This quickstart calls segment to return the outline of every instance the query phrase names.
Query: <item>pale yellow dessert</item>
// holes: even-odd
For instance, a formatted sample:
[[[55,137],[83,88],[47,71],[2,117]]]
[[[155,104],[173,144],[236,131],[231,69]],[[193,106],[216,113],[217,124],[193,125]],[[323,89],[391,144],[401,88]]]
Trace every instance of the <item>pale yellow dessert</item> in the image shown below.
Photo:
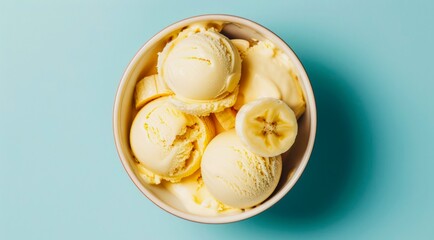
[[[199,168],[202,155],[208,143],[214,135],[214,131],[212,123],[209,118],[203,118],[196,116],[183,113],[172,106],[168,101],[168,97],[161,97],[147,104],[137,113],[131,127],[130,136],[130,142],[133,153],[142,166],[141,172],[146,176],[145,178],[148,182],[158,184],[162,179],[174,182],[180,181],[184,177],[189,176]]]
[[[253,153],[246,149],[234,130],[230,130],[217,135],[209,144],[204,153],[201,165],[202,176],[205,184],[210,193],[219,201],[229,206],[236,208],[248,208],[258,205],[271,195],[278,183],[282,169],[282,161],[281,156],[269,157],[262,157]]]
[[[230,207],[218,201],[210,194],[204,183],[199,170],[193,174],[185,178],[181,182],[175,183],[171,183],[165,182],[163,186],[170,192],[176,196],[180,201],[181,204],[185,207],[187,211],[200,215],[208,216],[212,215],[227,214],[239,213],[243,211],[243,209],[236,208]]]
[[[161,77],[175,94],[171,100],[174,105],[182,111],[196,115],[208,115],[213,112],[219,112],[226,108],[234,105],[238,94],[238,85],[241,74],[241,59],[238,51],[229,39],[214,29],[212,28],[206,30],[200,29],[196,32],[186,30],[173,40],[166,45],[158,57],[158,73]]]
[[[134,96],[137,112],[130,130],[130,142],[132,151],[137,161],[137,172],[148,184],[158,184],[176,197],[188,212],[204,216],[239,213],[260,204],[272,194],[278,184],[282,169],[282,158],[280,154],[286,152],[294,143],[297,132],[297,118],[305,112],[305,102],[295,69],[288,56],[268,41],[236,39],[230,40],[219,32],[223,28],[222,24],[203,23],[190,26],[171,34],[166,45],[156,58],[157,74],[147,76],[137,82]]]
[[[281,99],[293,110],[298,118],[305,112],[305,102],[295,69],[289,57],[280,50],[272,43],[268,41],[254,41],[253,46],[246,48],[248,41],[238,39],[233,41],[242,53],[242,71],[240,83],[240,88],[237,101],[233,107],[238,110],[245,104],[259,98],[266,97]]]

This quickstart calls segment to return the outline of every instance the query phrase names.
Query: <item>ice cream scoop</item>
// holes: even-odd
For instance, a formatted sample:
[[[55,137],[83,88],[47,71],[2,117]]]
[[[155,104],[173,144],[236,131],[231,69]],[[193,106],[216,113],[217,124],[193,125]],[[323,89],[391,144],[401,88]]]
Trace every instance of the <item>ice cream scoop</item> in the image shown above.
[[[216,200],[209,192],[207,188],[204,184],[200,171],[200,169],[193,174],[185,178],[180,182],[176,183],[165,183],[164,185],[167,190],[172,193],[178,198],[180,202],[188,211],[199,215],[206,216],[215,216],[219,214],[228,214],[239,213],[243,211],[242,209],[230,207]]]
[[[156,205],[170,213],[187,220],[204,223],[224,223],[240,221],[256,215],[270,208],[290,191],[301,175],[309,159],[315,138],[316,125],[317,123],[315,101],[309,79],[303,67],[294,52],[276,35],[267,29],[247,19],[228,15],[203,15],[198,17],[192,17],[178,22],[167,27],[150,39],[144,45],[131,60],[120,82],[115,101],[113,112],[113,128],[115,143],[121,161],[128,175],[141,192]],[[294,72],[298,79],[306,101],[306,113],[298,120],[300,125],[297,143],[284,161],[290,161],[289,165],[283,168],[281,180],[271,196],[253,208],[240,213],[229,216],[222,214],[215,216],[206,216],[183,206],[183,199],[191,200],[196,198],[196,193],[184,198],[165,188],[166,185],[177,186],[182,189],[183,183],[187,183],[192,175],[182,178],[180,182],[174,183],[163,181],[160,185],[156,186],[145,183],[142,178],[143,173],[156,177],[154,173],[144,168],[142,163],[135,164],[135,157],[132,153],[130,138],[130,126],[139,109],[154,100],[160,93],[159,83],[155,81],[157,85],[151,85],[148,91],[142,91],[143,94],[135,94],[139,97],[138,106],[134,107],[134,83],[138,83],[142,77],[157,74],[157,53],[161,51],[168,42],[175,41],[183,31],[189,29],[187,35],[202,31],[201,27],[192,30],[194,24],[199,24],[206,29],[214,27],[221,33],[232,38],[241,38],[246,40],[235,41],[241,50],[241,58],[254,44],[255,39],[268,40],[290,59],[294,67]],[[146,81],[142,81],[143,86],[148,86]],[[187,190],[180,195],[188,195]],[[214,119],[216,123],[220,123],[219,119]],[[221,127],[222,132],[228,130]],[[210,114],[214,118],[215,114]]]
[[[231,106],[235,103],[236,97],[232,93],[237,89],[241,74],[241,59],[238,51],[229,39],[212,28],[207,30],[201,30],[197,32],[192,32],[188,34],[180,34],[180,36],[167,44],[159,55],[158,60],[158,73],[165,81],[169,87],[175,94],[174,98],[181,103],[186,103],[185,107],[178,107],[185,112],[189,112],[190,108],[197,115],[206,115],[212,112],[217,112]],[[221,104],[226,98],[232,99]],[[214,104],[219,107],[213,107]]]
[[[202,176],[205,184],[212,195],[218,200],[227,205],[237,208],[247,208],[255,206],[259,204],[269,197],[277,186],[282,170],[282,161],[281,156],[269,157],[262,157],[251,152],[245,148],[234,130],[230,130],[219,134],[208,145],[203,156],[201,167]]]
[[[268,97],[280,99],[284,101],[294,112],[298,118],[304,113],[306,106],[304,98],[295,69],[289,57],[280,50],[272,43],[268,41],[260,41],[256,42],[249,48],[247,48],[248,44],[247,40],[239,40],[232,40],[242,53],[243,62],[242,63],[242,76],[240,82],[240,88],[237,100],[234,106],[235,109],[240,109],[243,105],[259,98]]]
[[[168,97],[163,97],[155,100],[144,106],[137,114],[132,124],[130,134],[130,142],[132,150],[141,167],[141,173],[145,175],[145,180],[151,183],[157,184],[163,179],[173,182],[177,182],[184,177],[188,176],[195,172],[200,166],[200,161],[205,148],[214,135],[214,130],[210,118],[203,118],[183,113],[172,106],[168,101]]]

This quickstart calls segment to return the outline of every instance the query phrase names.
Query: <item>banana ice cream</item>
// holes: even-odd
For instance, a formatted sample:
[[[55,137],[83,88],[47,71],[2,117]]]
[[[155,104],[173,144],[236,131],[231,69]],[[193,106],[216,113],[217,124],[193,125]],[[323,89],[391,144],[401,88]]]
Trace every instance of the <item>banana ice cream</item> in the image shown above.
[[[245,104],[259,98],[269,97],[283,100],[295,113],[298,118],[305,112],[305,102],[301,88],[298,82],[298,77],[294,70],[294,67],[288,56],[286,55],[272,43],[268,41],[253,41],[253,46],[249,47],[249,41],[237,39],[234,43],[239,48],[242,55],[242,71],[239,94],[236,102],[234,108],[238,110]]]
[[[187,114],[179,111],[170,104],[167,97],[163,97],[153,101],[144,106],[137,114],[131,126],[130,141],[132,150],[141,167],[140,169],[146,180],[151,183],[159,183],[161,179],[176,182],[193,173],[199,168],[202,155],[208,143],[214,135],[214,130],[210,119]]]
[[[157,185],[172,194],[187,211],[200,215],[210,215],[231,214],[247,211],[269,198],[278,184],[282,170],[282,154],[290,149],[297,136],[297,119],[305,112],[305,101],[293,66],[289,58],[269,41],[258,41],[254,39],[229,39],[219,32],[222,27],[217,24],[198,24],[178,31],[171,34],[167,43],[155,58],[157,74],[153,71],[147,76],[138,80],[134,93],[135,107],[138,111],[134,118],[130,131],[130,145],[136,160],[137,172],[147,184]]]
[[[236,208],[246,208],[255,206],[263,201],[271,195],[278,183],[281,174],[282,166],[282,160],[280,155],[273,157],[264,157],[257,155],[246,149],[234,130],[230,130],[217,135],[209,144],[203,156],[201,167],[202,174],[204,182],[211,194],[217,199],[223,203]]]
[[[210,216],[221,214],[228,214],[239,213],[243,211],[242,209],[238,208],[234,208],[226,205],[220,202],[213,197],[210,193],[207,188],[204,184],[200,171],[197,171],[192,175],[184,179],[180,182],[176,183],[165,183],[164,185],[168,191],[175,195],[179,199],[181,203],[188,211],[199,215]]]
[[[209,115],[209,113],[221,111],[225,108],[230,107],[235,103],[238,91],[238,85],[241,74],[241,59],[238,51],[229,39],[213,28],[206,30],[200,30],[196,32],[187,31],[168,43],[158,57],[158,72],[161,77],[175,94],[172,99],[175,106],[185,112],[197,115]]]

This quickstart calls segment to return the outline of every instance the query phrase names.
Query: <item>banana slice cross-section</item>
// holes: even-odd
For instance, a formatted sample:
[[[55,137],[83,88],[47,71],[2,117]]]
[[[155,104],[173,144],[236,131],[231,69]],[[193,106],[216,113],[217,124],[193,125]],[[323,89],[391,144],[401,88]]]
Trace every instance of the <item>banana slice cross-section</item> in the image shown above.
[[[279,99],[271,98],[261,98],[244,105],[241,108],[237,114],[235,128],[238,135],[245,146],[248,149],[252,152],[264,157],[270,157],[279,155],[289,150],[295,141],[298,130],[297,120],[295,114],[287,104]]]

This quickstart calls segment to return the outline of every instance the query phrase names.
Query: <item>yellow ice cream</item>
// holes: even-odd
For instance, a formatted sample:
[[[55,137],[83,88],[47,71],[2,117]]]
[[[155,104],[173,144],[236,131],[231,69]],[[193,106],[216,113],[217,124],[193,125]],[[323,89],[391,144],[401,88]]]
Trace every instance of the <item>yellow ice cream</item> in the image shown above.
[[[230,207],[218,201],[211,195],[206,187],[203,182],[200,171],[198,171],[193,174],[185,178],[181,182],[175,183],[165,183],[164,186],[168,191],[175,195],[186,209],[188,211],[200,215],[207,216],[211,216],[221,214],[225,214],[238,213],[243,211],[242,209]]]
[[[175,94],[173,98],[176,107],[185,112],[197,115],[207,115],[212,112],[216,112],[221,111],[225,108],[230,107],[235,103],[237,95],[236,91],[238,86],[241,74],[241,59],[238,51],[229,39],[211,27],[209,30],[185,31],[172,41],[168,43],[158,57],[158,73],[165,81],[169,87]]]
[[[216,199],[229,206],[237,208],[248,208],[258,205],[271,195],[278,183],[282,169],[282,163],[281,156],[271,157],[261,157],[249,151],[245,148],[234,130],[230,130],[219,134],[210,142],[204,153],[201,165],[201,169],[203,180],[209,191]]]
[[[168,101],[168,97],[162,97],[147,104],[138,112],[132,124],[130,134],[130,144],[135,157],[140,163],[139,171],[147,182],[157,184],[163,179],[173,182],[177,182],[183,178],[192,174],[199,168],[202,155],[208,143],[214,135],[214,130],[210,118],[203,118],[183,113],[172,106]]]
[[[233,41],[240,51],[243,60],[242,65],[242,71],[239,94],[234,108],[238,110],[245,104],[259,98],[266,97],[270,97],[280,99],[290,106],[298,118],[305,112],[305,102],[295,69],[289,57],[276,47],[270,41],[261,41],[255,42],[253,46],[247,48],[247,41],[238,39]]]
[[[145,77],[136,84],[135,95],[135,106],[138,111],[130,128],[130,142],[132,151],[137,161],[137,172],[145,182],[167,189],[185,208],[188,212],[204,216],[238,213],[260,204],[271,195],[277,186],[282,172],[282,159],[280,155],[272,157],[263,157],[248,150],[235,131],[237,112],[244,105],[257,99],[266,97],[280,99],[293,110],[297,118],[305,112],[305,101],[295,68],[289,57],[267,40],[263,41],[236,39],[230,40],[219,32],[224,24],[203,24],[189,25],[186,29],[175,31],[167,38],[168,43],[158,55],[157,64],[157,74]]]

